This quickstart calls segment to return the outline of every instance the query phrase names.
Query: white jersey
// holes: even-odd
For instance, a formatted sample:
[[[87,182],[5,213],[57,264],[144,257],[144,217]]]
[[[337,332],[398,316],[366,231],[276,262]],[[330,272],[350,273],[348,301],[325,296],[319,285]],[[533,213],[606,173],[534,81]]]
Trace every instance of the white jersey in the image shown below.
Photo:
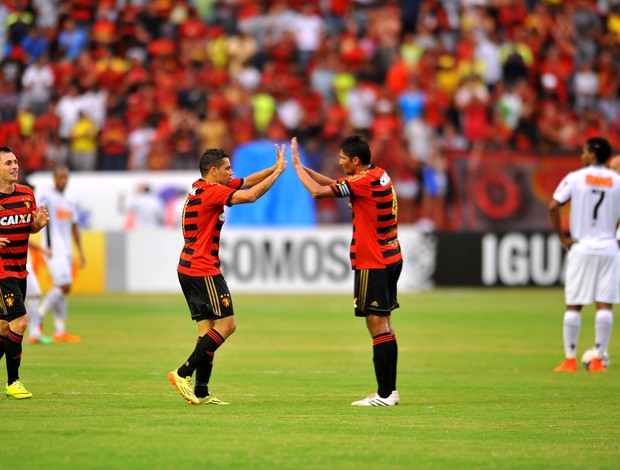
[[[618,253],[618,244],[615,237],[616,231],[620,217],[620,174],[606,167],[599,165],[592,165],[570,173],[562,180],[554,192],[553,199],[563,204],[571,200],[570,223],[571,237],[578,241],[577,250],[583,253],[600,254],[611,254]]]
[[[71,257],[73,253],[72,244],[72,225],[78,221],[78,216],[77,205],[63,194],[55,189],[53,189],[48,192],[44,193],[38,200],[39,205],[44,206],[47,210],[49,214],[49,221],[42,233],[42,239],[43,245],[51,249],[53,258],[60,257]]]

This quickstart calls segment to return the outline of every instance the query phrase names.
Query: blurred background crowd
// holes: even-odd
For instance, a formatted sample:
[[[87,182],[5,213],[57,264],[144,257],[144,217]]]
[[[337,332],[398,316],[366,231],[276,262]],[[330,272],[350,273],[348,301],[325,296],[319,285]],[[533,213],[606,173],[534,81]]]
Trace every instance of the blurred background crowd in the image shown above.
[[[197,156],[207,147],[223,148],[233,155],[236,147],[257,139],[287,140],[297,135],[310,166],[337,177],[338,144],[348,133],[360,133],[369,140],[376,163],[386,168],[396,183],[405,224],[420,216],[411,208],[428,195],[427,201],[445,198],[449,191],[449,153],[468,152],[474,168],[486,151],[506,151],[542,154],[578,152],[584,140],[597,134],[608,138],[616,149],[620,147],[619,63],[620,59],[620,0],[3,0],[0,5],[0,143],[13,147],[25,174],[66,162],[74,171],[111,170],[196,170]]]

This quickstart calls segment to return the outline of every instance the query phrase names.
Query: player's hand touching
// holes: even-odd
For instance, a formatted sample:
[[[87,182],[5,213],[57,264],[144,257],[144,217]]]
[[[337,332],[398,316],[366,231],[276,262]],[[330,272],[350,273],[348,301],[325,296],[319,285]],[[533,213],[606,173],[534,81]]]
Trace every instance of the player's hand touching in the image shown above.
[[[275,171],[279,174],[283,173],[285,171],[287,162],[285,156],[286,149],[286,145],[284,144],[281,145],[275,144],[276,152],[277,155]]]
[[[296,168],[301,167],[301,163],[298,144],[296,136],[291,139],[291,149],[292,161],[294,168]]]

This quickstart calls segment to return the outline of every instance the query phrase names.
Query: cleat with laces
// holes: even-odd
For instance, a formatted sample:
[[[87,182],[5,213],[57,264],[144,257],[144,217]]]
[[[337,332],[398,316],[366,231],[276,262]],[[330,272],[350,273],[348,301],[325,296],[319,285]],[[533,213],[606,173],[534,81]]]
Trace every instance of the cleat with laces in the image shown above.
[[[197,397],[199,401],[200,402],[196,404],[192,402],[188,403],[192,406],[203,405],[227,405],[231,404],[223,401],[213,395],[210,394],[204,397]]]
[[[553,369],[553,372],[577,372],[577,363],[575,358],[570,358],[572,359],[566,359],[558,366]]]
[[[7,396],[11,396],[17,399],[23,399],[30,398],[34,395],[26,389],[24,385],[21,381],[17,380],[10,385],[6,384],[5,387],[5,393]]]
[[[194,392],[194,388],[191,377],[186,377],[184,378],[178,375],[177,370],[173,370],[168,375],[168,379],[172,384],[181,394],[187,401],[196,405],[200,405],[199,399],[195,396]]]
[[[30,336],[28,340],[29,343],[34,344],[41,344],[46,345],[55,343],[54,342],[54,341],[51,337],[42,335],[38,335],[34,336]]]
[[[356,406],[397,406],[396,399],[394,392],[392,392],[387,398],[383,398],[379,396],[379,394],[375,392],[364,399],[352,402],[351,405]]]

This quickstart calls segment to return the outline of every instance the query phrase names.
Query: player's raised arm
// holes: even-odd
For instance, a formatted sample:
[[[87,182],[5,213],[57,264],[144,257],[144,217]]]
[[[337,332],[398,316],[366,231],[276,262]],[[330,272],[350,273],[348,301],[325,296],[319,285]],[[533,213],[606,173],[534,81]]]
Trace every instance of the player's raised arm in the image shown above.
[[[255,202],[270,189],[278,178],[286,170],[286,162],[285,155],[286,145],[279,146],[275,143],[276,155],[276,164],[272,167],[250,175],[249,180],[258,182],[248,185],[245,183],[248,178],[244,178],[244,184],[241,188],[249,187],[250,189],[246,190],[236,191],[231,197],[231,205]]]
[[[305,188],[309,191],[313,198],[318,199],[326,198],[335,196],[329,185],[334,184],[336,181],[307,168],[302,165],[298,147],[297,139],[293,138],[291,141],[291,146],[292,162],[298,176]]]
[[[241,189],[251,188],[255,186],[263,181],[272,174],[276,171],[278,164],[279,152],[279,148],[276,143],[277,158],[276,163],[272,166],[264,169],[250,175],[244,177],[244,181]],[[284,144],[282,147],[282,157],[284,160],[284,151],[286,147]]]

